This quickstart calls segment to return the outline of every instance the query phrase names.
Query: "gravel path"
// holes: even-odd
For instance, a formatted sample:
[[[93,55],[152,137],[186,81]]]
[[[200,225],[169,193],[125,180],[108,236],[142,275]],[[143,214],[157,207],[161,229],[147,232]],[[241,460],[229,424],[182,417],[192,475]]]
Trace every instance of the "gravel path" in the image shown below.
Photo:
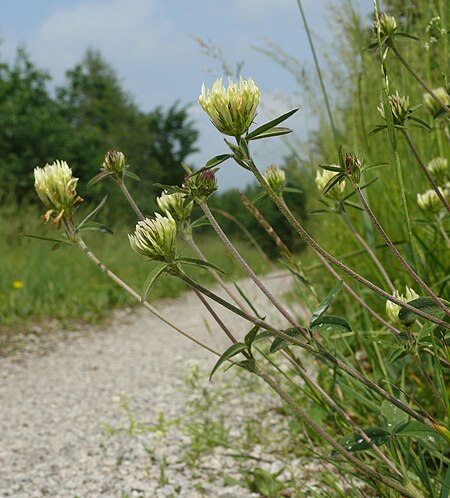
[[[240,498],[258,496],[241,487],[224,485],[221,466],[234,464],[210,456],[209,482],[202,482],[203,475],[192,470],[183,459],[183,448],[190,443],[182,428],[172,427],[168,430],[142,430],[131,423],[118,399],[125,403],[129,398],[133,419],[144,422],[147,427],[154,427],[163,414],[165,420],[181,417],[188,411],[192,400],[185,387],[186,365],[193,360],[202,363],[202,372],[207,372],[215,361],[213,357],[174,332],[144,309],[135,309],[132,313],[118,312],[111,324],[100,329],[92,328],[71,340],[60,342],[52,352],[19,354],[0,359],[0,496],[19,498],[46,497],[58,498],[125,497],[172,497],[194,498],[201,497]],[[159,303],[158,307],[165,315],[202,340],[222,351],[228,345],[222,334],[193,294],[189,293],[175,300]],[[250,328],[233,315],[220,308],[220,315],[241,336]],[[286,277],[267,280],[268,286],[279,296],[285,291],[288,284]],[[244,415],[238,403],[231,403],[223,407],[237,420]],[[266,313],[266,302],[257,291],[245,282],[248,291]],[[227,377],[219,374],[216,383]]]

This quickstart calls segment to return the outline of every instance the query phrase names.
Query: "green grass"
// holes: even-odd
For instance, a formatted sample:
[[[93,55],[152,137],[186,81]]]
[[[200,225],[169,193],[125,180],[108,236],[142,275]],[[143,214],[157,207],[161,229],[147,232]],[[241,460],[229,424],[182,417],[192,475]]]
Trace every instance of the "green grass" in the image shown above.
[[[16,324],[22,319],[53,317],[64,321],[79,319],[94,321],[104,316],[107,311],[113,308],[135,304],[134,300],[108,278],[77,248],[64,246],[52,251],[52,243],[24,237],[24,233],[53,237],[59,236],[54,225],[44,225],[40,217],[40,207],[22,208],[4,206],[0,211],[0,324],[0,329]],[[90,231],[85,239],[93,251],[108,267],[139,292],[152,265],[141,256],[134,253],[129,246],[127,234],[133,231],[134,226],[117,225],[112,236]],[[197,242],[210,261],[216,264],[229,276],[238,277],[243,275],[223,246],[212,234],[204,234]],[[185,285],[173,277],[164,276],[157,283],[149,298],[175,297],[186,289]],[[249,244],[238,243],[239,249],[258,271],[264,271],[267,265]],[[199,270],[191,273],[204,282],[212,282],[212,276],[206,271]],[[185,256],[193,256],[191,250],[181,243],[179,249]]]

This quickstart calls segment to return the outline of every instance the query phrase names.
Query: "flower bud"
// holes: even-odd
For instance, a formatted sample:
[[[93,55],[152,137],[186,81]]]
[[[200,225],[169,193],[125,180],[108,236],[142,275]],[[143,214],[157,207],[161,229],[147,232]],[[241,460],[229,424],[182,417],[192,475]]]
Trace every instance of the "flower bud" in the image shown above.
[[[410,115],[409,96],[403,96],[401,98],[397,91],[394,95],[390,95],[388,99],[390,105],[394,123],[396,125],[403,125],[405,120]],[[377,108],[384,120],[385,118],[385,112],[383,102],[381,102],[379,107]]]
[[[64,215],[70,216],[74,205],[83,199],[77,195],[76,190],[78,179],[73,177],[71,169],[66,162],[58,160],[51,164],[47,164],[44,168],[37,167],[34,169],[35,185],[36,192],[41,200],[48,210],[45,216],[47,222],[51,215],[56,215],[54,223],[58,223]]]
[[[360,180],[361,170],[362,165],[360,160],[356,156],[346,152],[345,157],[345,169],[347,175],[353,177],[353,180],[358,184]]]
[[[317,171],[315,180],[317,187],[322,193],[328,183],[332,178],[336,176],[336,173],[328,170],[321,169]],[[345,188],[345,183],[343,182],[339,183],[338,181],[325,195],[333,199],[339,200]],[[337,165],[331,165],[337,167]]]
[[[214,172],[209,169],[198,174],[190,175],[186,174],[183,186],[186,190],[187,194],[197,203],[201,203],[207,200],[218,188]]]
[[[251,78],[244,80],[241,76],[238,84],[233,82],[229,78],[228,87],[226,90],[222,83],[222,79],[219,79],[214,82],[211,90],[206,91],[204,83],[202,87],[199,99],[199,103],[204,110],[209,116],[214,126],[222,133],[230,136],[239,137],[245,133],[254,121],[260,97],[260,91]]]
[[[401,306],[397,304],[387,300],[386,303],[386,312],[389,319],[394,326],[399,327],[409,327],[413,324],[415,320],[407,321],[401,321],[398,315],[402,308]],[[413,290],[406,285],[406,296],[401,295],[397,290],[394,290],[393,295],[398,299],[406,303],[418,298],[420,296]]]
[[[189,218],[192,210],[193,205],[192,201],[187,204],[185,203],[186,195],[182,193],[178,193],[168,194],[164,192],[157,199],[157,203],[159,207],[164,214],[172,216],[179,225]]]
[[[124,171],[127,167],[125,156],[122,152],[115,150],[109,150],[106,155],[102,164],[101,169],[105,171],[109,171],[117,175],[121,176]]]
[[[434,214],[438,213],[442,207],[441,201],[438,196],[434,189],[430,189],[422,194],[417,194],[417,202],[419,206],[422,210],[427,211]],[[442,188],[438,187],[444,197],[447,193]]]
[[[423,95],[423,101],[424,105],[428,110],[433,117],[441,108],[439,104],[428,92]],[[446,89],[442,87],[437,88],[433,89],[433,93],[446,105],[450,105],[450,97]]]
[[[263,176],[266,182],[270,187],[278,196],[282,194],[283,189],[285,185],[285,172],[276,165],[272,165],[267,167],[263,174]]]
[[[374,20],[373,27],[374,32],[377,33],[378,29],[380,31],[380,35],[382,40],[392,37],[397,29],[398,26],[395,17],[389,15],[385,13],[379,13],[378,18]]]
[[[155,212],[155,219],[151,220],[147,218],[137,223],[135,233],[128,235],[131,247],[136,252],[148,257],[153,260],[164,261],[169,263],[173,261],[175,257],[175,246],[177,227],[175,220],[170,215],[164,217]]]

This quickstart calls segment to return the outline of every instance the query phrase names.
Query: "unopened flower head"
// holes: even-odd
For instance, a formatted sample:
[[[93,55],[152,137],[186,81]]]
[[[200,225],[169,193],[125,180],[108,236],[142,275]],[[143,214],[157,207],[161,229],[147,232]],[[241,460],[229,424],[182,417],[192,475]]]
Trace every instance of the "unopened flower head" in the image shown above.
[[[401,306],[397,304],[387,300],[386,303],[386,312],[389,319],[394,326],[401,327],[408,327],[412,325],[415,320],[409,321],[401,321],[398,315],[401,309]],[[406,286],[406,294],[405,296],[401,294],[396,290],[394,290],[393,295],[398,299],[406,303],[419,298],[419,295],[412,289]]]
[[[405,120],[409,116],[410,112],[409,97],[407,96],[400,96],[397,91],[395,94],[389,96],[389,102],[393,118],[394,124],[399,125],[403,125]],[[385,111],[383,103],[380,103],[380,106],[377,108],[384,120],[385,118]]]
[[[440,157],[436,157],[427,164],[427,168],[430,173],[435,179],[442,180],[447,177],[448,166],[448,162],[447,158]]]
[[[277,195],[281,195],[285,184],[285,172],[276,165],[272,165],[267,167],[263,174],[264,179],[271,188]]]
[[[336,176],[335,172],[323,169],[317,171],[315,180],[317,187],[322,193],[328,183],[332,178]],[[330,197],[336,200],[339,200],[345,188],[344,182],[340,183],[339,182],[333,186],[325,195]],[[331,165],[337,167],[337,165]]]
[[[182,223],[189,218],[192,210],[193,205],[192,201],[186,204],[186,195],[182,193],[174,193],[170,194],[163,192],[160,197],[157,198],[157,203],[159,207],[165,214],[170,215],[174,218],[177,223]]]
[[[385,13],[379,13],[378,18],[374,21],[373,25],[373,29],[376,34],[378,30],[380,31],[381,39],[386,39],[392,37],[395,33],[398,26],[395,17],[389,15]]]
[[[423,95],[423,101],[424,105],[428,110],[433,117],[441,108],[439,104],[428,92]],[[448,91],[443,87],[439,87],[432,90],[435,95],[440,100],[446,105],[450,105],[450,97]]]
[[[82,199],[77,195],[76,190],[78,179],[73,177],[71,169],[66,162],[58,160],[51,164],[47,164],[44,168],[37,167],[34,169],[35,185],[36,192],[41,200],[48,210],[45,216],[47,222],[51,215],[56,215],[55,222],[59,222],[63,215],[70,216],[73,206]]]
[[[175,246],[177,227],[175,220],[169,215],[165,218],[156,212],[153,220],[147,218],[137,223],[134,235],[128,235],[131,247],[136,252],[144,255],[153,260],[172,262],[175,257]]]
[[[186,174],[183,186],[186,190],[187,194],[197,203],[201,203],[205,201],[216,191],[218,187],[215,175],[213,170],[209,169],[198,174],[190,175]]]
[[[125,156],[122,152],[115,150],[109,150],[105,157],[101,168],[102,170],[111,172],[117,175],[121,175],[127,167]]]
[[[245,133],[251,125],[256,117],[260,96],[260,91],[251,78],[244,80],[241,76],[239,82],[234,84],[230,78],[228,82],[228,88],[224,88],[221,77],[213,83],[212,90],[206,90],[205,85],[202,85],[201,94],[199,98],[200,105],[209,116],[215,127],[222,133],[230,136],[239,137]]]
[[[419,206],[422,210],[427,211],[434,214],[438,213],[442,207],[442,203],[434,189],[430,189],[422,194],[417,194],[417,202]],[[438,188],[442,195],[445,196],[446,194],[445,190],[439,187]]]

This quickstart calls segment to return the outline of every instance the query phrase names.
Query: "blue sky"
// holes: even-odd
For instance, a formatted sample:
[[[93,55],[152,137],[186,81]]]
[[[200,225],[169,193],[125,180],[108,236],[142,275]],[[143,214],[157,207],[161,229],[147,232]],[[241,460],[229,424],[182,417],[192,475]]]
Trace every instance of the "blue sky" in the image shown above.
[[[289,110],[283,96],[295,94],[295,83],[288,73],[255,49],[270,40],[296,56],[300,62],[313,70],[312,61],[296,0],[59,0],[2,0],[0,21],[1,57],[10,61],[18,45],[24,45],[36,64],[49,72],[57,83],[63,82],[65,71],[79,62],[88,47],[97,48],[117,72],[125,88],[143,110],[150,110],[159,105],[168,106],[178,100],[183,104],[193,103],[189,112],[201,133],[199,144],[201,151],[190,158],[189,162],[201,167],[211,156],[225,151],[222,140],[212,127],[197,102],[202,81],[208,86],[222,74],[220,64],[204,56],[192,36],[198,36],[222,48],[226,59],[232,62],[244,61],[242,73],[244,77],[251,76],[261,89],[261,98],[265,105],[257,119],[260,123],[275,117],[275,113]],[[302,0],[305,13],[320,47],[331,42],[328,7],[331,2],[324,0]],[[244,170],[232,164],[225,163],[219,175],[219,182],[223,187],[242,186],[251,181]],[[280,160],[286,151],[281,141],[273,140],[257,146],[255,156],[263,164]],[[288,124],[301,136],[314,126],[313,117],[301,113]],[[370,13],[371,0],[351,0],[362,14]],[[302,107],[301,97],[297,97],[294,105]]]

